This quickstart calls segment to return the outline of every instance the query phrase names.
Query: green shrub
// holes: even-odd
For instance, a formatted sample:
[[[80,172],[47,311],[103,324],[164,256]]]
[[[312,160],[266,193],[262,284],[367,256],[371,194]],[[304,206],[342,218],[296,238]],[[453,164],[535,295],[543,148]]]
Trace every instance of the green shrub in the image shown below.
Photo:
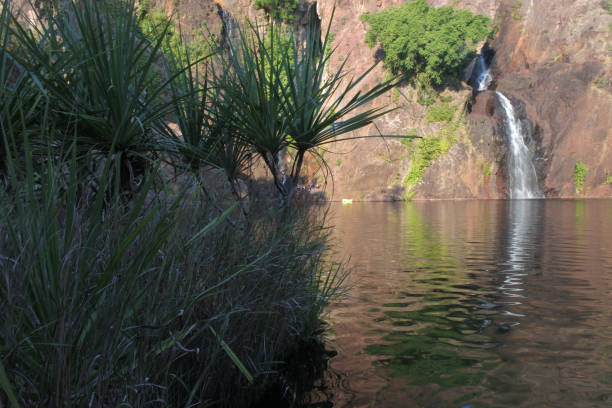
[[[149,7],[142,7],[139,17],[141,30],[144,35],[149,38],[155,38],[165,31],[166,31],[164,39],[163,50],[166,54],[176,53],[182,45],[180,37],[173,22],[171,21],[162,8],[153,8]]]
[[[474,57],[477,43],[487,37],[491,31],[492,23],[488,17],[474,14],[466,9],[455,10],[449,6],[435,8],[428,5],[426,0],[416,0],[402,4],[400,7],[392,7],[377,13],[370,13],[362,15],[361,19],[371,26],[366,35],[366,41],[371,48],[379,43],[385,54],[384,60],[386,68],[395,73],[401,73],[413,78],[419,75],[424,76],[420,81],[437,86],[446,81],[453,82],[460,78],[469,61]]]
[[[263,9],[272,19],[280,21],[291,22],[295,16],[295,11],[299,4],[299,0],[255,0],[254,7],[257,10]]]
[[[608,14],[612,14],[612,0],[601,0],[601,6]]]
[[[601,184],[608,185],[612,185],[612,172],[610,170],[606,170],[606,180]]]
[[[437,122],[451,122],[457,109],[457,105],[452,105],[448,103],[442,103],[436,105],[430,106],[427,112],[425,120],[426,123]]]
[[[602,89],[608,86],[610,81],[607,79],[605,74],[601,74],[593,83],[593,85],[597,88]]]
[[[573,176],[574,180],[574,185],[577,192],[581,191],[583,187],[586,175],[590,169],[586,166],[580,159],[575,165]]]
[[[417,102],[422,106],[430,106],[434,104],[436,100],[437,94],[436,90],[428,83],[423,84],[419,81],[417,81]],[[424,75],[419,75],[418,78],[424,78]]]
[[[477,165],[482,168],[484,178],[488,178],[491,174],[492,170],[492,164],[490,163],[479,161],[478,160]]]
[[[208,31],[205,26],[195,27],[191,33],[191,37],[189,42],[184,42],[179,31],[177,29],[175,23],[171,18],[167,16],[164,10],[160,8],[154,8],[150,5],[141,6],[139,14],[140,26],[142,32],[146,37],[153,38],[157,38],[164,32],[164,40],[162,50],[166,55],[171,55],[182,54],[186,51],[188,51],[193,61],[200,60],[214,52],[216,48],[217,39],[212,35]]]

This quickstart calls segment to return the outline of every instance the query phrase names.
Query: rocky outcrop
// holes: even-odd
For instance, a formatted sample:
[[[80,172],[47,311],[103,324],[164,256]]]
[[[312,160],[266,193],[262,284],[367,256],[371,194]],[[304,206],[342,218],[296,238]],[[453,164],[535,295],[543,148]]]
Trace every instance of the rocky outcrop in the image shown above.
[[[611,44],[612,17],[602,8],[600,0],[533,0],[518,2],[514,0],[492,1],[452,1],[456,7],[465,7],[495,18],[500,30],[489,45],[492,55],[492,69],[495,76],[494,86],[512,100],[529,137],[540,186],[546,197],[612,197],[611,173],[612,169],[612,92]],[[424,179],[414,187],[414,198],[507,198],[507,153],[504,121],[499,102],[491,91],[477,94],[468,105],[470,113],[466,117],[469,137],[459,139],[458,143],[426,169]],[[371,140],[336,145],[333,149],[345,153],[338,155],[341,165],[333,167],[336,197],[384,199],[401,197],[405,192],[399,181],[410,166],[398,141]],[[357,18],[360,14],[395,5],[393,1],[339,1],[331,28],[336,35],[337,56],[350,54],[349,67],[360,71],[375,59],[375,53],[362,42],[367,27]],[[409,89],[402,89],[400,101],[390,96],[377,102],[399,108],[379,121],[369,134],[401,134],[415,128],[422,135],[433,134],[440,129],[423,121],[425,109],[413,103]],[[577,191],[574,182],[574,168],[580,160],[589,168],[581,191]],[[319,3],[318,9],[324,24],[330,17],[334,2],[324,0]],[[450,3],[442,0],[431,0],[430,4],[440,6]],[[379,80],[382,74],[379,69],[371,80]],[[455,103],[462,93],[453,90]]]
[[[452,5],[490,16],[498,27],[496,35],[486,46],[494,79],[491,88],[501,91],[513,102],[524,129],[528,129],[530,146],[535,152],[535,164],[541,189],[546,197],[612,197],[612,17],[599,0],[428,0],[432,6]],[[420,182],[407,190],[404,180],[411,167],[410,145],[392,136],[415,134],[430,138],[448,130],[444,123],[428,123],[426,119],[427,108],[416,103],[416,92],[407,84],[381,97],[370,106],[395,109],[367,128],[346,137],[372,136],[368,138],[335,143],[326,151],[318,151],[329,167],[321,169],[315,157],[308,162],[305,171],[309,176],[309,185],[327,186],[324,193],[327,199],[380,200],[474,198],[507,198],[507,150],[503,111],[493,91],[472,94],[471,86],[464,83],[457,88],[444,90],[443,95],[459,108],[454,120],[462,125],[453,128],[455,142],[446,153],[431,162]],[[364,39],[368,25],[359,19],[362,14],[400,5],[402,0],[303,0],[300,4],[296,25],[298,29],[307,23],[311,8],[315,8],[323,29],[329,27],[335,49],[330,65],[332,71],[344,63],[347,71],[359,75],[382,56],[365,44]],[[264,13],[253,9],[253,0],[154,0],[154,4],[180,19],[182,31],[189,38],[194,29],[205,25],[216,36],[226,36],[231,25],[247,19],[257,22],[265,22]],[[574,182],[574,168],[579,161],[588,167],[583,189],[577,192]],[[380,63],[362,85],[366,87],[379,82],[385,75]]]
[[[455,120],[467,122],[455,136],[456,142],[447,153],[431,163],[421,181],[408,190],[403,181],[411,166],[409,149],[397,139],[376,137],[380,135],[403,136],[413,132],[424,137],[434,136],[445,129],[445,123],[426,123],[427,108],[416,103],[416,92],[409,86],[404,86],[374,102],[376,106],[397,108],[360,133],[374,138],[334,144],[326,158],[331,167],[334,187],[332,199],[347,198],[369,200],[422,199],[477,198],[504,198],[504,174],[496,159],[499,154],[499,131],[486,117],[460,118],[461,111],[471,98],[471,88],[465,84],[458,89],[447,89],[442,94],[453,99],[451,103],[459,107]],[[317,9],[324,28],[328,25],[333,13],[330,29],[334,39],[333,45],[337,48],[331,64],[332,70],[347,59],[346,68],[356,73],[361,72],[375,62],[379,54],[366,45],[364,39],[368,26],[359,19],[362,14],[400,5],[402,1],[377,0],[343,1],[323,0],[318,2]],[[431,0],[430,5],[439,6],[451,4],[493,17],[497,9],[497,1],[485,0],[467,0],[459,1]],[[373,85],[384,77],[381,63],[371,75],[366,85]]]
[[[612,185],[605,184],[612,169],[612,36],[612,16],[603,9],[599,0],[528,0],[519,5],[516,1],[504,0],[498,11],[500,30],[491,47],[496,51],[492,67],[496,77],[497,89],[523,103],[526,116],[533,124],[537,134],[540,162],[537,167],[542,189],[547,197],[566,197],[578,195],[593,197],[612,197]],[[584,162],[589,169],[584,182],[584,189],[578,194],[573,182],[574,169],[578,161]]]

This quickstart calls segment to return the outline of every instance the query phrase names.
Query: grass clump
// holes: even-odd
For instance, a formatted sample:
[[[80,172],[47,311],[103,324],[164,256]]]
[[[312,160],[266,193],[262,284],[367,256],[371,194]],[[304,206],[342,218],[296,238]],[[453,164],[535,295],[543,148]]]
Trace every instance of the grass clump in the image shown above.
[[[604,182],[601,184],[608,185],[612,185],[612,172],[610,170],[606,170],[606,178]]]
[[[413,145],[413,139],[418,138],[418,133],[416,129],[409,129],[406,135],[406,137],[400,138],[400,142],[409,149],[411,149]]]
[[[581,192],[584,185],[585,178],[589,170],[587,166],[580,159],[575,165],[573,176],[574,182],[575,187],[577,192]]]
[[[406,139],[405,145],[408,147],[408,155],[411,162],[409,170],[404,177],[403,182],[404,189],[407,190],[406,198],[409,199],[416,193],[411,189],[423,179],[426,168],[430,166],[435,160],[449,151],[453,144],[457,142],[458,138],[458,133],[461,128],[461,118],[448,124],[435,136],[424,137],[420,139]]]
[[[441,103],[436,105],[430,106],[427,112],[425,119],[425,123],[438,122],[451,122],[458,107],[449,103]]]
[[[477,166],[481,168],[483,172],[483,175],[485,179],[489,177],[491,175],[492,171],[492,164],[487,162],[478,161],[477,164]]]
[[[333,278],[322,266],[326,234],[308,214],[291,213],[282,217],[252,208],[252,219],[240,221],[237,228],[227,222],[229,213],[219,216],[211,202],[200,193],[188,197],[168,196],[162,199],[152,189],[152,180],[130,203],[117,200],[103,205],[101,195],[90,202],[78,197],[79,181],[72,169],[66,180],[62,168],[76,168],[75,160],[51,166],[36,175],[40,182],[9,183],[10,191],[2,190],[0,225],[1,270],[0,305],[6,317],[0,326],[0,358],[17,401],[23,406],[104,406],[128,403],[133,406],[146,406],[152,399],[165,406],[179,406],[199,402],[216,402],[222,406],[248,406],[262,390],[261,385],[271,380],[270,373],[294,345],[315,332],[321,308],[334,290]]]
[[[520,1],[517,1],[516,5],[514,8],[512,16],[515,21],[516,21],[520,20],[519,10],[521,9],[523,5],[522,1],[518,0]]]
[[[607,79],[605,74],[601,74],[593,83],[593,84],[596,88],[601,89],[605,88],[609,85],[610,81]]]
[[[612,14],[612,0],[601,0],[601,6],[608,14]]]
[[[400,92],[396,87],[393,91],[392,98],[393,103],[397,103],[399,102]]]
[[[416,144],[416,148],[411,156],[411,166],[403,181],[403,185],[407,189],[417,184],[424,176],[425,168],[429,167],[435,159],[437,159],[443,152],[444,147],[440,138],[436,137],[426,137],[414,142]]]

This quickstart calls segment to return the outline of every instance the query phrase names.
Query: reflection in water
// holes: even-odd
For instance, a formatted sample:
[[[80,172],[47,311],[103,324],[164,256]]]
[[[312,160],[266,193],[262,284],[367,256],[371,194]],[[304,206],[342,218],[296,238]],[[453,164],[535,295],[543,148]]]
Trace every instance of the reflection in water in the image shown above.
[[[500,305],[504,305],[503,315],[516,318],[525,317],[522,313],[512,312],[512,306],[518,306],[522,304],[522,299],[528,297],[525,293],[526,277],[535,270],[539,268],[538,256],[539,252],[539,245],[542,241],[543,221],[542,212],[544,208],[542,201],[530,200],[511,200],[505,203],[507,207],[504,223],[508,231],[507,241],[504,245],[502,253],[503,260],[500,264],[500,274],[504,277],[498,288],[501,294],[501,299],[496,302]],[[500,323],[506,328],[520,325],[518,318]]]
[[[381,321],[386,321],[393,329],[382,336],[384,343],[365,346],[365,353],[387,357],[377,360],[378,365],[389,367],[393,376],[409,378],[411,384],[418,385],[437,384],[442,390],[453,387],[479,384],[482,380],[484,372],[496,365],[497,357],[489,355],[482,346],[491,343],[489,339],[481,334],[489,319],[479,311],[479,302],[472,294],[479,292],[479,287],[469,282],[465,275],[462,260],[450,255],[458,249],[452,241],[447,241],[435,226],[429,225],[416,207],[410,203],[403,209],[402,230],[406,232],[407,243],[403,265],[414,264],[414,269],[401,271],[409,274],[416,290],[412,291],[406,286],[407,292],[395,295],[396,299],[383,304]]]
[[[340,352],[330,367],[328,392],[315,398],[331,400],[336,407],[450,407],[565,406],[580,407],[607,406],[612,395],[612,253],[607,242],[612,235],[612,201],[573,202],[569,201],[517,200],[513,201],[433,202],[394,204],[368,204],[337,208],[333,222],[342,253],[351,257],[350,298],[332,307],[330,319],[335,337],[331,340]]]

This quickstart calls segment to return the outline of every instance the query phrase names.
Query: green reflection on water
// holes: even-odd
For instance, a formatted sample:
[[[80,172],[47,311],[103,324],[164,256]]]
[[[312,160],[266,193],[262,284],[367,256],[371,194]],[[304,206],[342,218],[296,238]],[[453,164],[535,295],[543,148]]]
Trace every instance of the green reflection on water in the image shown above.
[[[501,359],[483,347],[492,341],[481,333],[488,319],[476,309],[475,301],[470,299],[466,291],[478,291],[478,287],[471,282],[465,271],[464,262],[458,254],[462,252],[459,244],[445,239],[436,229],[426,223],[418,208],[412,202],[403,207],[402,227],[406,233],[404,266],[410,269],[405,271],[407,292],[411,292],[410,299],[402,299],[384,304],[383,317],[377,317],[376,321],[385,321],[390,330],[381,339],[383,343],[366,346],[365,353],[384,357],[374,364],[389,368],[391,376],[408,378],[412,385],[437,384],[440,391],[454,387],[479,386],[488,372],[499,365]],[[460,401],[467,401],[481,394],[472,391],[461,397]]]

